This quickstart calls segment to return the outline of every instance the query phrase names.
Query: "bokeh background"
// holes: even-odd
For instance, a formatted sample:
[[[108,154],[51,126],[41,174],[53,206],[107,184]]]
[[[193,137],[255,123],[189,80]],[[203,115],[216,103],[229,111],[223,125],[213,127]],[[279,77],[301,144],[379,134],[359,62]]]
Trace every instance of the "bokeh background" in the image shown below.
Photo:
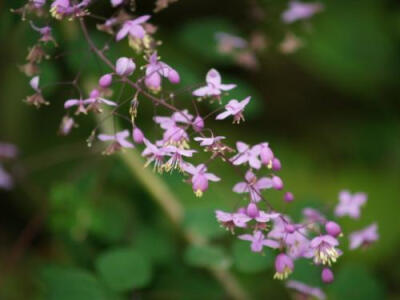
[[[215,125],[218,132],[249,143],[268,141],[284,165],[281,174],[287,188],[295,194],[297,200],[287,208],[283,205],[280,192],[268,196],[274,205],[298,217],[304,206],[314,206],[329,215],[341,189],[366,192],[369,198],[359,221],[343,218],[342,223],[345,232],[357,230],[375,221],[379,224],[380,241],[366,250],[347,251],[334,268],[337,281],[324,288],[330,299],[400,299],[400,223],[399,219],[400,203],[400,55],[400,3],[394,0],[322,1],[326,9],[310,20],[289,25],[281,23],[280,15],[287,6],[287,1],[259,0],[202,1],[180,0],[151,19],[159,27],[157,37],[164,41],[158,53],[181,73],[182,87],[200,83],[208,69],[215,66],[227,81],[237,83],[236,97],[253,96],[244,125],[232,127],[227,121]],[[0,140],[15,143],[21,149],[18,161],[6,165],[18,181],[16,188],[10,192],[0,191],[0,299],[205,299],[225,299],[228,295],[206,268],[225,268],[232,272],[254,299],[290,299],[291,295],[281,283],[273,280],[273,256],[267,251],[263,257],[249,253],[247,243],[235,240],[216,223],[213,212],[214,208],[233,209],[238,201],[230,190],[237,178],[227,170],[216,167],[224,182],[213,184],[203,198],[196,198],[179,175],[167,175],[161,178],[186,209],[182,228],[210,241],[207,247],[188,246],[178,227],[172,225],[149,192],[118,156],[104,158],[98,148],[88,149],[85,141],[96,123],[93,118],[79,118],[79,126],[66,138],[56,134],[63,114],[63,102],[76,93],[71,87],[51,84],[60,81],[69,81],[81,70],[81,84],[88,86],[106,70],[89,52],[78,27],[71,22],[65,21],[53,30],[60,48],[47,50],[58,58],[43,62],[41,79],[51,106],[37,110],[21,102],[30,92],[29,79],[16,67],[24,63],[28,48],[37,40],[28,23],[8,11],[22,5],[23,1],[0,2]],[[232,56],[219,53],[214,35],[219,31],[235,34],[249,40],[254,34],[265,37],[265,48],[256,52],[257,64],[254,68],[242,67]],[[299,261],[292,277],[312,285],[321,285],[318,272],[307,262]],[[138,118],[141,127],[151,135],[157,132],[150,118],[156,113],[165,114],[162,110],[154,111],[151,105],[144,104]],[[289,31],[303,41],[303,46],[293,53],[282,53],[279,46]],[[112,59],[133,53],[126,43],[113,47],[108,54]],[[137,14],[150,13],[154,7],[154,2],[137,0]],[[95,13],[108,16],[110,12],[108,1],[96,1]],[[110,39],[106,34],[91,30],[92,37],[100,44]],[[177,101],[190,101],[186,92],[177,91]],[[205,105],[201,109],[206,113],[213,108]]]

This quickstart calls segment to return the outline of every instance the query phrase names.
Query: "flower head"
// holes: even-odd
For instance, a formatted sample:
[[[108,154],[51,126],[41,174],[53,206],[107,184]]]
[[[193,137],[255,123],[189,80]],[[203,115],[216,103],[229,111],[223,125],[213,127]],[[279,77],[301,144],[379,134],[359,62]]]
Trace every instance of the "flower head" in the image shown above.
[[[247,234],[239,235],[238,238],[242,240],[246,240],[251,242],[251,250],[254,252],[261,252],[264,246],[265,246],[276,249],[280,246],[278,242],[273,240],[267,239],[265,237],[263,233],[262,235],[262,232],[257,230],[252,234],[254,235]]]
[[[238,151],[238,153],[229,160],[235,165],[242,165],[240,164],[248,163],[250,167],[251,167],[255,169],[260,169],[261,167],[261,162],[259,159],[261,148],[258,144],[252,147],[240,141],[236,143],[236,147]]]
[[[293,272],[294,266],[293,260],[287,255],[283,253],[281,253],[276,257],[275,262],[275,268],[276,272],[274,276],[274,279],[279,279],[281,280],[285,279]]]
[[[192,175],[191,181],[192,183],[193,190],[198,197],[202,196],[203,192],[208,189],[208,182],[211,181],[215,182],[220,181],[220,178],[213,174],[207,172],[207,167],[203,164],[201,164],[196,167],[190,164],[186,163],[184,166],[184,171]]]
[[[135,19],[127,21],[126,20],[119,31],[116,36],[116,40],[119,41],[123,39],[127,36],[129,35],[131,37],[135,39],[142,39],[145,37],[146,33],[145,29],[143,28],[142,24],[149,20],[152,17],[149,15],[144,15]]]
[[[314,262],[317,264],[330,265],[335,262],[340,255],[340,251],[335,247],[339,245],[337,239],[329,235],[323,235],[314,238],[311,242],[310,246],[314,251]]]
[[[233,117],[233,123],[239,123],[242,119],[244,122],[244,118],[243,113],[244,109],[249,102],[251,98],[252,97],[248,97],[246,98],[240,102],[234,99],[229,101],[225,108],[227,110],[221,113],[216,116],[216,120],[221,120],[227,118],[227,117],[232,115]]]
[[[292,23],[298,20],[305,19],[307,19],[311,17],[315,14],[323,10],[323,5],[319,3],[305,3],[298,1],[293,1],[289,3],[289,8],[282,14],[282,18],[285,23]]]
[[[245,178],[246,182],[240,182],[235,185],[233,189],[234,192],[239,193],[249,193],[251,201],[258,202],[261,200],[261,190],[266,189],[268,189],[272,187],[272,183],[270,178],[264,177],[257,179],[253,172],[249,170],[249,171],[246,172]]]
[[[151,91],[158,92],[161,88],[161,78],[163,77],[168,78],[170,82],[175,84],[180,82],[180,78],[178,72],[174,69],[162,61],[158,61],[157,52],[154,52],[149,59],[149,63],[146,67],[146,71],[145,84]]]
[[[209,70],[206,76],[206,81],[207,85],[203,87],[201,87],[197,89],[193,92],[193,95],[199,97],[216,97],[220,96],[221,92],[224,91],[228,91],[236,87],[236,85],[234,84],[222,84],[221,81],[221,77],[218,71],[214,69],[210,69],[212,70]]]
[[[335,215],[339,217],[348,216],[354,219],[358,219],[360,216],[360,208],[366,203],[367,199],[367,195],[364,193],[358,193],[352,194],[348,191],[344,190],[339,193],[339,204],[336,206],[335,211]]]
[[[350,242],[350,249],[354,250],[355,249],[359,248],[361,246],[367,246],[371,244],[379,239],[379,234],[378,236],[377,229],[378,227],[376,223],[374,223],[369,226],[359,231],[354,232],[350,234],[349,238]]]

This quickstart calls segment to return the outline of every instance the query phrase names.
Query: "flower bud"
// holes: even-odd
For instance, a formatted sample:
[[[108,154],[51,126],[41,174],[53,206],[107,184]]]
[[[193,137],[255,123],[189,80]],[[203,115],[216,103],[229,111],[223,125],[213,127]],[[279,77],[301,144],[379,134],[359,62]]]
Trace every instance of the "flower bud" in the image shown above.
[[[321,276],[323,282],[328,284],[333,282],[334,278],[334,275],[332,271],[328,268],[324,268],[322,271]]]
[[[261,160],[264,165],[269,165],[271,164],[274,157],[272,150],[269,148],[268,143],[264,143],[260,145],[262,146],[261,147],[260,156]]]
[[[328,221],[325,225],[325,229],[328,234],[334,237],[336,237],[340,235],[342,231],[341,232],[341,227],[335,222],[332,221]]]
[[[180,82],[180,77],[177,71],[171,68],[168,73],[168,78],[171,83],[176,84]]]
[[[200,132],[204,127],[204,120],[199,116],[197,116],[194,120],[192,124],[193,129],[197,132]]]
[[[116,73],[120,76],[131,76],[134,71],[136,67],[136,66],[133,60],[129,58],[125,57],[122,57],[118,59],[116,63]]]
[[[272,169],[273,171],[277,171],[281,170],[281,163],[279,159],[275,158],[273,158],[272,163]]]
[[[92,98],[98,98],[100,96],[100,92],[96,89],[93,89],[90,93],[89,97]]]
[[[249,217],[254,218],[258,216],[259,214],[259,212],[256,204],[252,202],[247,206],[247,208],[246,212]]]
[[[144,139],[144,135],[142,131],[137,127],[134,127],[132,134],[133,141],[138,144],[139,144],[143,143]]]
[[[198,174],[197,176],[193,176],[192,181],[192,187],[197,197],[201,197],[204,191],[207,190],[208,186],[208,181],[206,177],[202,174]]]
[[[111,85],[112,81],[112,74],[106,74],[104,75],[100,78],[98,84],[99,82],[99,86],[103,88],[107,88]]]
[[[284,195],[284,201],[287,203],[289,203],[293,201],[294,199],[294,195],[290,192],[286,192]]]
[[[273,176],[272,179],[272,184],[273,188],[277,190],[281,190],[283,187],[283,183],[280,177],[276,176]]]
[[[296,229],[294,225],[292,224],[286,224],[285,226],[285,230],[286,232],[292,234],[290,233],[294,233]]]

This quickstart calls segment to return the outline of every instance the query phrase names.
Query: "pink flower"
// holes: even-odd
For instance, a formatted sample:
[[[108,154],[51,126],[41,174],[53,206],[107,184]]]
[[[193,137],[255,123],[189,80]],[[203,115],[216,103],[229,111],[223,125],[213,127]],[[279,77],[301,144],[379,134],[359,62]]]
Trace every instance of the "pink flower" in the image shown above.
[[[359,248],[361,246],[367,246],[371,244],[379,239],[379,236],[377,232],[377,228],[378,228],[376,223],[374,223],[369,226],[365,228],[362,230],[351,233],[349,237],[350,243],[350,247],[348,247],[352,250]]]
[[[319,12],[323,10],[323,5],[319,3],[304,3],[297,1],[293,1],[289,3],[289,8],[282,14],[282,18],[285,23],[290,23],[303,19],[307,19],[313,16],[314,14]]]
[[[198,116],[197,115],[192,124],[192,126],[193,130],[197,132],[201,132],[203,130],[204,126],[204,121],[202,117]]]
[[[9,190],[14,186],[14,182],[11,176],[5,171],[1,165],[0,166],[0,189]]]
[[[339,244],[336,238],[329,235],[323,235],[316,237],[312,240],[310,245],[314,252],[314,262],[317,264],[330,265],[335,262],[340,255],[341,254],[340,250],[336,249]]]
[[[162,147],[158,147],[145,138],[143,139],[144,143],[146,147],[142,152],[142,156],[146,157],[147,159],[145,166],[147,166],[151,163],[154,162],[154,170],[156,170],[161,173],[163,170],[163,166],[164,156],[167,154],[165,149]]]
[[[192,157],[193,153],[198,152],[194,150],[188,150],[176,147],[176,146],[169,145],[164,148],[167,156],[170,156],[170,158],[163,166],[163,168],[167,171],[173,170],[174,169],[178,169],[182,171],[184,170],[184,165],[186,164],[183,159],[185,157]]]
[[[145,15],[137,18],[133,20],[126,21],[123,25],[121,29],[119,31],[116,36],[116,40],[119,41],[126,37],[129,34],[130,37],[138,39],[142,39],[146,36],[146,32],[145,30],[141,24],[142,24],[149,20],[152,17],[149,15]]]
[[[51,41],[54,43],[55,43],[55,41],[52,35],[52,30],[50,26],[38,27],[32,22],[30,22],[31,27],[36,31],[40,33],[41,37],[39,40],[45,43]]]
[[[149,59],[149,63],[146,67],[146,73],[145,84],[149,89],[158,92],[161,88],[161,77],[168,78],[170,82],[175,84],[180,82],[180,78],[178,72],[162,61],[158,61],[157,52],[154,52]]]
[[[250,148],[250,146],[240,141],[236,143],[236,145],[238,152],[239,153],[234,156],[229,160],[235,165],[240,165],[246,163],[248,163],[250,167],[254,168],[255,169],[260,169],[261,165],[261,161],[258,159],[261,149],[260,145],[256,145]]]
[[[274,155],[272,151],[269,146],[269,144],[265,142],[266,143],[263,143],[259,144],[260,150],[260,157],[262,164],[269,167],[270,168],[272,168],[272,162],[274,158]]]
[[[192,175],[191,181],[192,183],[193,190],[198,197],[202,196],[203,192],[208,189],[208,182],[211,181],[215,182],[220,181],[220,178],[215,175],[211,173],[207,173],[207,167],[203,164],[201,164],[196,167],[188,163],[186,163],[183,169],[187,172]]]
[[[67,109],[68,109],[74,106],[78,106],[77,110],[75,113],[76,115],[81,114],[79,113],[87,114],[87,110],[85,104],[86,106],[85,100],[81,99],[68,99],[64,104],[64,108]]]
[[[320,300],[324,300],[326,299],[326,295],[324,293],[320,288],[314,287],[309,286],[303,283],[298,281],[291,280],[287,282],[286,286],[289,288],[293,289],[298,292],[302,295],[311,296],[316,298]]]
[[[235,185],[233,189],[234,192],[239,193],[249,193],[251,201],[258,202],[261,200],[261,190],[264,189],[268,189],[272,187],[272,184],[271,179],[267,178],[268,177],[263,177],[259,179],[254,175],[254,173],[249,170],[248,172],[247,170],[245,177],[246,181],[244,182],[240,182]]]
[[[98,83],[101,88],[106,88],[110,87],[110,86],[112,83],[112,74],[106,74],[104,75],[100,78]]]
[[[120,5],[125,1],[123,0],[111,0],[111,5],[114,7],[116,7]]]
[[[254,235],[247,234],[239,235],[238,238],[242,240],[246,240],[251,242],[251,250],[254,252],[261,252],[264,246],[265,246],[276,249],[280,247],[279,243],[273,240],[267,239],[265,239],[265,237],[262,233],[262,232],[257,230],[252,234]]]
[[[251,220],[246,214],[238,212],[239,213],[230,213],[224,212],[220,210],[216,210],[216,217],[218,222],[224,227],[232,232],[233,232],[234,228],[237,227],[241,228],[245,228],[248,224],[245,224]]]
[[[100,92],[96,89],[95,89],[91,91],[91,92],[88,99],[84,100],[83,103],[88,106],[87,111],[92,110],[96,112],[102,112],[102,110],[100,107],[101,104],[109,106],[117,106],[117,103],[113,101],[100,97]]]
[[[241,120],[244,121],[244,118],[243,113],[244,109],[249,102],[251,98],[252,97],[248,97],[241,101],[240,102],[234,99],[229,101],[227,105],[225,107],[226,111],[221,113],[216,116],[216,120],[221,120],[227,118],[227,117],[232,115],[233,117],[233,123],[240,123]]]
[[[234,84],[222,84],[221,81],[221,77],[218,71],[214,69],[210,69],[206,76],[206,81],[207,85],[203,87],[196,89],[193,93],[194,96],[201,97],[206,97],[219,96],[221,93],[221,91],[227,91],[232,89],[236,87],[236,85]]]
[[[275,262],[275,268],[276,272],[274,276],[274,279],[279,279],[281,280],[285,279],[293,272],[294,266],[293,260],[290,257],[283,253],[281,253],[276,257]]]
[[[104,153],[107,154],[111,154],[121,149],[122,148],[134,148],[134,145],[130,142],[126,140],[130,135],[129,131],[128,130],[124,130],[122,131],[117,133],[113,135],[100,134],[98,135],[98,139],[102,141],[111,141],[113,142]]]
[[[118,75],[124,77],[132,75],[136,67],[136,66],[133,60],[129,58],[125,57],[122,57],[117,60],[115,70]]]
[[[321,273],[321,278],[323,282],[328,284],[333,282],[334,278],[334,275],[330,268],[324,268]]]
[[[367,195],[364,193],[356,193],[352,195],[349,191],[345,190],[344,190],[339,193],[339,204],[336,206],[335,211],[335,215],[339,217],[342,217],[347,215],[352,218],[357,220],[360,216],[360,207],[364,205],[366,203],[367,199]]]
[[[211,146],[217,143],[223,139],[225,139],[225,137],[223,136],[217,136],[215,137],[213,136],[209,138],[199,137],[195,137],[194,140],[200,142],[200,146],[207,147]]]
[[[132,131],[132,137],[134,142],[138,144],[140,144],[144,142],[144,135],[142,131],[137,127],[135,126]]]
[[[336,238],[337,237],[341,234],[342,231],[340,226],[335,222],[331,221],[328,221],[325,225],[325,229],[328,234]]]

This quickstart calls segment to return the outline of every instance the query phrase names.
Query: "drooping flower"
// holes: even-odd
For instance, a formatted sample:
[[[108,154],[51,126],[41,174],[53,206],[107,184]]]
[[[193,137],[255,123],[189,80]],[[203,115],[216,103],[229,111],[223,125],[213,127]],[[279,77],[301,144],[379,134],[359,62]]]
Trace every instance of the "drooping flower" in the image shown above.
[[[305,3],[298,1],[292,1],[289,3],[289,7],[282,15],[282,20],[286,23],[292,23],[298,20],[307,19],[311,17],[315,14],[323,10],[323,5],[320,3]]]
[[[192,175],[191,182],[192,182],[193,192],[194,190],[196,196],[201,197],[204,191],[208,189],[208,182],[211,181],[215,182],[220,181],[220,178],[213,174],[207,172],[207,168],[205,164],[200,164],[196,167],[188,163],[187,162],[184,166],[184,171],[185,171]]]
[[[241,101],[240,102],[234,99],[229,101],[227,105],[225,105],[225,109],[227,110],[221,113],[216,116],[216,120],[221,120],[227,118],[227,117],[232,115],[233,117],[233,123],[238,123],[239,125],[240,121],[244,121],[244,118],[243,113],[244,109],[249,102],[251,98],[252,97],[248,97]]]
[[[180,82],[180,78],[178,72],[162,61],[158,61],[157,52],[154,52],[149,59],[149,63],[146,67],[146,71],[145,84],[151,91],[158,92],[161,88],[161,78],[163,77],[168,78],[170,82],[175,84]]]
[[[123,148],[134,148],[134,145],[130,142],[126,140],[130,135],[130,134],[128,130],[124,130],[122,131],[117,133],[113,135],[101,134],[98,135],[98,139],[102,141],[112,141],[112,142],[109,147],[105,150],[105,154],[109,155]]]
[[[160,173],[163,171],[164,156],[166,155],[166,151],[164,147],[158,147],[145,138],[143,139],[144,143],[146,147],[142,152],[142,156],[146,157],[147,159],[145,166],[146,168],[150,163],[154,162],[154,166],[153,169]]]
[[[122,57],[117,60],[115,68],[116,73],[120,76],[126,77],[132,75],[136,67],[135,63],[134,63],[133,59],[131,59],[126,57]]]
[[[234,84],[222,84],[221,81],[221,77],[218,71],[214,69],[210,69],[212,70],[209,70],[206,76],[206,81],[207,85],[199,88],[194,91],[193,90],[193,95],[197,97],[217,97],[221,95],[222,91],[228,91],[236,87],[236,85]]]
[[[260,231],[256,230],[253,234],[254,235],[248,234],[239,235],[238,238],[242,240],[246,240],[251,242],[251,250],[254,252],[261,252],[264,246],[265,246],[276,249],[280,246],[278,242],[273,240],[267,239],[265,238],[264,234]]]
[[[272,187],[277,190],[281,190],[283,187],[283,183],[282,179],[278,176],[274,175],[271,179],[272,183]]]
[[[276,257],[275,262],[275,268],[276,272],[274,275],[274,279],[278,279],[282,280],[285,279],[293,272],[294,266],[293,260],[287,255],[283,253],[281,253]]]
[[[348,216],[354,219],[358,219],[360,216],[360,208],[366,203],[367,199],[367,195],[364,193],[356,193],[352,195],[349,191],[345,190],[344,190],[339,193],[339,204],[336,206],[335,211],[335,215],[339,217]]]
[[[195,150],[188,150],[180,148],[177,147],[172,145],[169,145],[165,147],[165,151],[167,156],[170,156],[170,159],[164,163],[163,167],[167,172],[174,169],[179,169],[177,170],[183,171],[184,169],[184,165],[186,164],[183,159],[185,157],[192,157],[193,153],[198,152]]]
[[[45,100],[42,95],[42,93],[39,87],[39,83],[40,79],[39,76],[34,76],[30,81],[30,85],[31,87],[35,92],[36,93],[30,96],[29,96],[24,100],[27,104],[35,106],[37,108],[38,108],[42,105],[49,105],[50,103]]]
[[[142,24],[149,20],[152,17],[149,15],[144,15],[132,20],[126,21],[124,23],[119,31],[116,36],[116,40],[119,41],[123,39],[128,35],[132,38],[137,39],[142,39],[145,37],[146,33],[145,29],[143,28]]]
[[[352,250],[359,248],[361,246],[367,246],[371,244],[379,239],[379,236],[377,232],[378,227],[376,223],[374,223],[369,226],[359,231],[354,232],[350,234],[349,238],[350,242],[350,247],[348,247]]]
[[[246,163],[248,163],[250,167],[251,167],[255,169],[260,169],[261,165],[261,161],[259,159],[261,148],[258,144],[252,147],[240,141],[236,143],[236,147],[238,151],[238,153],[229,160],[235,165],[240,165]]]
[[[340,251],[336,248],[339,244],[336,238],[329,235],[323,235],[316,237],[312,240],[310,245],[314,252],[314,262],[317,264],[329,265],[329,266],[333,263],[335,263],[337,259],[340,255]]]
[[[201,132],[203,130],[204,126],[204,121],[202,117],[198,115],[197,117],[196,115],[196,117],[192,123],[192,127],[194,131],[199,132]]]
[[[272,183],[270,178],[264,177],[257,179],[257,178],[254,173],[249,170],[248,172],[247,170],[245,177],[246,181],[244,182],[240,182],[235,185],[233,189],[234,192],[239,193],[249,193],[250,199],[255,202],[259,202],[261,199],[261,190],[266,189],[268,189],[272,187]]]
[[[248,223],[251,219],[245,214],[240,212],[234,213],[230,213],[224,212],[220,210],[215,210],[217,221],[225,228],[233,233],[235,227],[244,228],[247,226],[247,221]]]
[[[293,280],[289,280],[286,284],[287,287],[294,290],[302,295],[311,296],[316,298],[317,299],[321,300],[325,300],[326,296],[323,291],[319,288],[310,286],[298,281]]]

